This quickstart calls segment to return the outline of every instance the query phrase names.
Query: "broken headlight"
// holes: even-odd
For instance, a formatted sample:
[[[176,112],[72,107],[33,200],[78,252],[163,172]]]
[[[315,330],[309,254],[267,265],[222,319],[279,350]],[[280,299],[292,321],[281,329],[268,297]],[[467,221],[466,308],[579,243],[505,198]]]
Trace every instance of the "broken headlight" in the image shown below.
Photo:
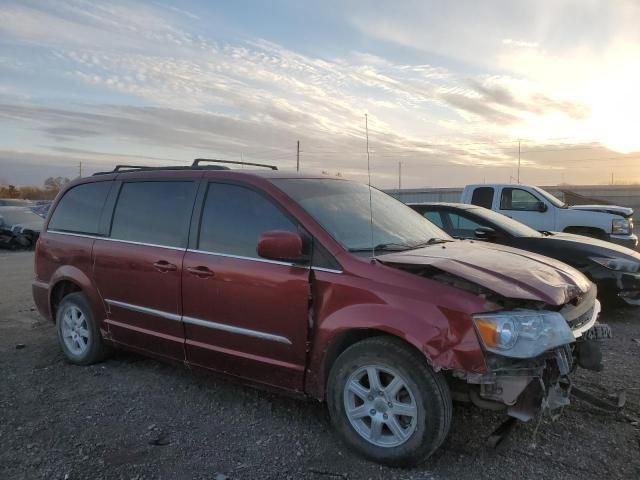
[[[616,271],[628,272],[633,273],[637,272],[640,268],[640,263],[636,261],[621,258],[591,257],[591,261],[592,260],[608,269]]]
[[[569,326],[563,316],[559,312],[543,311],[517,311],[476,314],[473,318],[477,332],[485,349],[503,356],[515,358],[530,358],[535,357],[550,349],[574,342],[575,338]]]

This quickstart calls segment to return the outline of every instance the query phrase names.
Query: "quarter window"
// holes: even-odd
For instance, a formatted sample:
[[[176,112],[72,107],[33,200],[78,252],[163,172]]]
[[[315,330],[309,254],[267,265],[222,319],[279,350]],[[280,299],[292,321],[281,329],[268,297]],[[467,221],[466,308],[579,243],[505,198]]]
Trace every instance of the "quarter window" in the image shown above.
[[[99,228],[102,211],[112,183],[111,181],[103,181],[83,184],[74,187],[67,191],[57,205],[47,228],[61,231],[94,235],[99,233]]]
[[[539,209],[540,200],[532,194],[524,190],[517,188],[504,188],[502,191],[500,208],[504,210],[538,211]]]
[[[112,224],[111,237],[115,239],[139,242],[172,247],[182,247],[186,245],[186,238],[192,210],[195,191],[195,183],[178,181],[166,182],[147,181],[145,182],[127,182],[122,185],[115,210]]]
[[[494,191],[494,187],[478,187],[473,191],[471,203],[474,205],[480,206],[486,208],[491,209],[493,201]]]
[[[281,230],[298,232],[297,226],[281,211],[272,203],[260,194],[248,188],[236,185],[217,183],[211,183],[208,188],[202,215],[198,246],[199,250],[254,258],[258,258],[256,250],[258,238],[262,233],[272,230]]]

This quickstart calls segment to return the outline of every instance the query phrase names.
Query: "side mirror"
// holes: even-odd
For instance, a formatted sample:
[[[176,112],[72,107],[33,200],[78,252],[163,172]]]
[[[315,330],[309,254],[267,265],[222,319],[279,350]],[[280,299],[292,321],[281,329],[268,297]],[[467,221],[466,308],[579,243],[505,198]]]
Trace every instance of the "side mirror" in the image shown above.
[[[547,205],[544,202],[540,201],[538,202],[537,203],[537,211],[542,212],[546,212],[548,209]]]
[[[299,261],[304,259],[303,251],[303,244],[301,236],[295,232],[277,230],[273,230],[262,233],[257,241],[257,254],[261,257],[267,259],[285,261]]]
[[[477,239],[490,241],[495,239],[497,235],[495,230],[493,228],[489,227],[480,227],[475,230],[474,234]]]

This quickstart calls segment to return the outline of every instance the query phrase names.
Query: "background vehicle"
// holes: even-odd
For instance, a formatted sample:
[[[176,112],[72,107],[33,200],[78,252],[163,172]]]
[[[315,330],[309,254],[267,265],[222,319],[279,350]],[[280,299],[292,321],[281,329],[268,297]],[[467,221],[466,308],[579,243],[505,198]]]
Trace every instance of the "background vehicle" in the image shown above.
[[[34,247],[42,229],[44,222],[43,218],[32,212],[29,208],[13,206],[0,207],[0,247],[13,249]]]
[[[634,249],[638,243],[638,238],[633,232],[633,209],[609,205],[594,205],[568,206],[552,195],[539,187],[519,184],[481,184],[479,185],[468,185],[464,188],[461,198],[461,203],[477,205],[498,212],[525,224],[539,231],[558,231],[588,236],[613,242]]]
[[[597,285],[599,298],[610,301],[622,299],[629,304],[636,305],[640,304],[640,254],[633,250],[607,242],[578,235],[554,232],[541,233],[515,220],[490,210],[472,205],[449,203],[423,203],[408,205],[454,237],[462,239],[476,239],[506,245],[541,254],[564,262],[580,270]]]
[[[10,198],[6,199],[0,199],[0,207],[8,206],[19,207],[29,207],[32,203],[31,201],[22,199],[15,199]]]
[[[588,365],[588,354],[580,346],[589,344],[599,311],[595,288],[580,272],[562,263],[509,248],[485,244],[463,245],[398,201],[375,189],[339,178],[311,177],[293,173],[205,168],[196,160],[192,167],[118,169],[70,184],[58,197],[37,247],[33,293],[39,312],[55,321],[62,351],[72,363],[87,364],[103,359],[111,346],[129,349],[327,401],[333,425],[344,441],[368,458],[392,465],[410,465],[422,461],[437,449],[447,435],[452,415],[450,388],[481,407],[504,408],[510,415],[527,420],[544,408],[554,409],[568,404],[568,393],[561,383],[577,365]]]

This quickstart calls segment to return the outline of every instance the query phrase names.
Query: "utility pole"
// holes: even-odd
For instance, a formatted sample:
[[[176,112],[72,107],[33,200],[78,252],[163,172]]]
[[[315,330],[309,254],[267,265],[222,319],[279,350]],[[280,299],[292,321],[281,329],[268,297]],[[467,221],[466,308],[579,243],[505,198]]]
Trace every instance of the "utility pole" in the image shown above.
[[[520,184],[520,174],[521,154],[521,141],[522,140],[518,139],[518,160],[517,179],[517,183]]]
[[[611,185],[615,184],[614,183],[614,173],[612,170],[611,175]]]
[[[300,142],[298,139],[297,144],[296,163],[296,170],[299,171],[300,167]]]
[[[79,177],[82,178],[82,161],[79,161]]]
[[[402,174],[402,163],[400,160],[398,163],[398,190],[401,190],[402,186],[401,180]]]

